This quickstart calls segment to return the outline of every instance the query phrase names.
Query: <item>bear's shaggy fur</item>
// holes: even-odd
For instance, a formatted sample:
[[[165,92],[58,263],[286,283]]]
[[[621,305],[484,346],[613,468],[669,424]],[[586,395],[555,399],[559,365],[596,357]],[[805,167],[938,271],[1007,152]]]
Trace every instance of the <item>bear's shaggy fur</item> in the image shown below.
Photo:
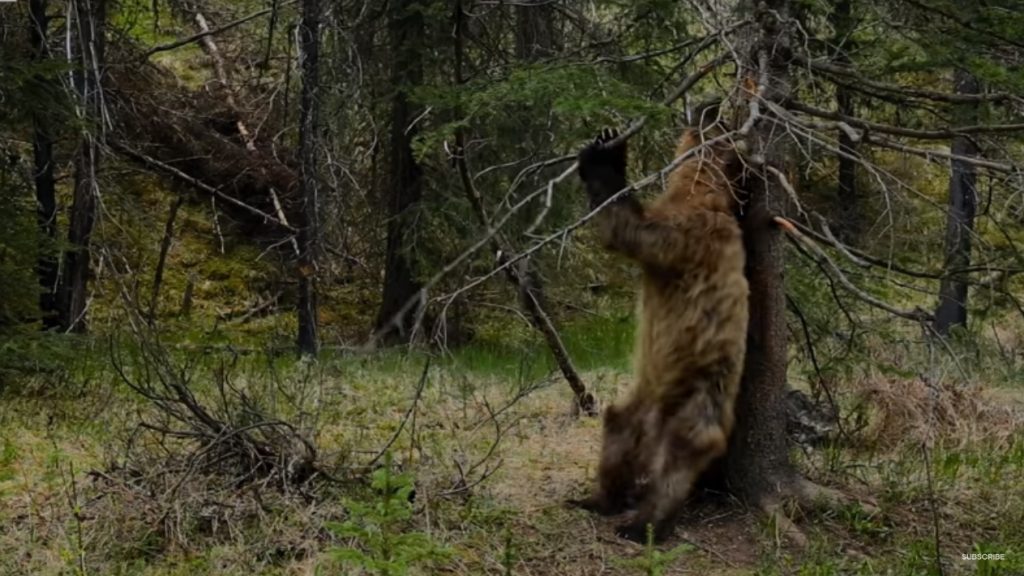
[[[596,492],[580,505],[603,514],[618,514],[637,502],[639,506],[631,520],[619,528],[619,535],[638,541],[645,540],[647,526],[652,524],[655,540],[662,540],[672,532],[676,516],[700,474],[725,451],[734,420],[734,407],[744,363],[748,317],[748,285],[744,275],[745,253],[737,217],[738,205],[734,187],[742,169],[734,149],[726,143],[707,144],[701,130],[690,129],[683,133],[676,151],[678,157],[695,148],[700,148],[670,174],[666,191],[647,207],[628,193],[594,217],[602,245],[635,261],[643,270],[635,355],[636,382],[628,397],[607,408],[604,417],[604,437]],[[580,153],[578,167],[593,208],[626,186],[626,143],[609,146],[616,134],[607,132]]]

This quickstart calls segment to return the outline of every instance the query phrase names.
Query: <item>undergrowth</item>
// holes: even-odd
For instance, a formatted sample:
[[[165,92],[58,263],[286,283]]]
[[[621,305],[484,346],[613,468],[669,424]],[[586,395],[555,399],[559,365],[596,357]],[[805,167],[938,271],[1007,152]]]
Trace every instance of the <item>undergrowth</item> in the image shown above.
[[[210,379],[231,360],[233,385],[253,403],[288,418],[312,422],[323,465],[335,478],[303,492],[281,496],[269,487],[230,489],[214,478],[191,476],[177,498],[132,487],[154,486],[141,469],[126,475],[126,446],[156,457],[173,445],[139,444],[138,423],[151,408],[120,383],[110,365],[111,342],[41,336],[0,348],[6,384],[0,404],[0,574],[434,574],[682,574],[940,574],[951,574],[1006,575],[1024,572],[1024,438],[1019,427],[1020,363],[1002,334],[1003,349],[956,341],[930,355],[861,342],[859,350],[901,370],[814,369],[796,344],[791,369],[794,385],[810,389],[828,387],[844,418],[843,430],[824,445],[793,451],[804,471],[817,481],[840,486],[877,502],[877,513],[853,507],[796,515],[812,542],[806,550],[789,549],[753,516],[709,517],[681,526],[678,540],[663,547],[635,547],[614,539],[610,524],[562,507],[562,499],[587,489],[601,436],[599,421],[568,417],[570,395],[540,346],[478,342],[444,355],[389,351],[370,355],[329,349],[314,367],[278,352],[171,342],[171,355],[200,358],[194,390],[201,398],[217,392]],[[607,400],[627,384],[632,325],[626,313],[578,319],[564,327],[563,337],[588,381]],[[963,559],[963,554],[1005,554],[1002,558]],[[116,342],[121,352],[130,352],[132,342]]]

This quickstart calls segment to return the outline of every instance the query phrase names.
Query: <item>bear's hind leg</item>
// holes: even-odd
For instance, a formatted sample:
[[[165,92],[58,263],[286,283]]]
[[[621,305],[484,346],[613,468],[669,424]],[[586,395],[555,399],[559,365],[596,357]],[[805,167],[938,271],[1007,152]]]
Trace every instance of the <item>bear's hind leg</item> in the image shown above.
[[[718,421],[703,419],[695,423],[692,417],[692,410],[684,409],[669,420],[664,427],[652,468],[651,486],[638,511],[630,522],[619,527],[616,533],[625,538],[639,542],[646,542],[648,525],[653,527],[653,538],[655,542],[664,541],[673,531],[678,515],[701,473],[717,458],[725,453],[727,444],[727,434]]]
[[[593,495],[582,500],[569,501],[574,505],[602,515],[616,515],[628,509],[637,490],[637,481],[646,471],[646,460],[643,455],[644,451],[642,422],[637,417],[637,408],[629,405],[623,407],[611,406],[605,411],[602,451],[598,472],[597,487]]]

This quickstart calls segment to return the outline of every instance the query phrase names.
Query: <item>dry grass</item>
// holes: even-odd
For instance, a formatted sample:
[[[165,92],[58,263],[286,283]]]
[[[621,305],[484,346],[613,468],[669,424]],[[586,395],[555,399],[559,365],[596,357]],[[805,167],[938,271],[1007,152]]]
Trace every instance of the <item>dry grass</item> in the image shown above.
[[[324,464],[342,478],[357,471],[392,438],[406,414],[410,416],[391,448],[396,467],[416,475],[415,521],[402,529],[423,532],[452,550],[450,559],[435,569],[413,573],[484,574],[551,575],[645,574],[650,552],[613,536],[614,522],[564,507],[563,501],[588,489],[601,441],[598,420],[569,418],[569,391],[556,380],[528,390],[499,376],[482,376],[436,367],[414,411],[409,409],[422,364],[414,361],[378,365],[361,361],[328,368],[322,373],[318,439]],[[327,522],[345,519],[344,497],[371,497],[359,484],[320,484],[305,495],[256,486],[234,489],[213,476],[193,475],[168,498],[172,477],[157,481],[120,473],[109,466],[122,447],[119,440],[145,408],[118,392],[88,421],[70,419],[76,400],[7,401],[0,422],[0,447],[13,446],[0,461],[0,574],[298,574],[363,572],[331,566],[324,553],[356,543],[326,530]],[[850,383],[851,395],[870,403],[872,419],[857,450],[830,448],[805,457],[813,476],[876,497],[883,512],[875,517],[849,508],[796,517],[813,544],[801,552],[782,546],[773,527],[733,502],[696,502],[665,551],[680,545],[680,557],[662,567],[662,574],[892,574],[926,574],[931,566],[932,521],[937,513],[942,529],[942,553],[951,559],[975,546],[999,546],[1024,555],[1024,543],[1011,526],[1024,518],[1014,507],[1024,504],[1024,451],[1019,434],[1020,411],[1001,398],[1010,393],[974,387],[933,389],[917,380],[904,381],[874,375]],[[604,399],[629,383],[626,373],[588,373]],[[933,478],[925,474],[919,443],[942,438],[930,454]],[[950,561],[946,574],[973,574],[974,565]]]
[[[865,439],[891,448],[901,444],[940,441],[951,441],[966,445],[984,440],[996,447],[1006,447],[1022,429],[1024,414],[1019,405],[1024,396],[1020,390],[994,390],[978,384],[960,385],[927,382],[920,378],[902,379],[873,373],[852,381],[849,385],[859,402],[871,408],[871,424],[863,434]]]

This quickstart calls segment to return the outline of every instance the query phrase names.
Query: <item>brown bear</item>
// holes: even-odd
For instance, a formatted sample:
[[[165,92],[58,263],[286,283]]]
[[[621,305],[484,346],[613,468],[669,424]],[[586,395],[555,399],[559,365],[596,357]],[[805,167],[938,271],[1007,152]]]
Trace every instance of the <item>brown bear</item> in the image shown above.
[[[603,514],[619,514],[637,502],[637,511],[617,532],[628,539],[644,541],[650,524],[656,542],[672,533],[677,515],[699,476],[713,460],[724,454],[734,421],[734,407],[744,363],[748,317],[748,284],[744,275],[745,255],[739,222],[736,189],[743,168],[731,143],[710,141],[711,130],[688,129],[682,134],[675,155],[692,154],[670,174],[665,192],[646,207],[627,191],[594,217],[602,245],[636,262],[643,271],[635,355],[636,382],[626,398],[607,408],[604,417],[603,444],[596,489],[592,496],[576,504]],[[579,170],[593,209],[626,187],[627,152],[625,143],[615,143],[616,133],[607,131],[579,153]]]

